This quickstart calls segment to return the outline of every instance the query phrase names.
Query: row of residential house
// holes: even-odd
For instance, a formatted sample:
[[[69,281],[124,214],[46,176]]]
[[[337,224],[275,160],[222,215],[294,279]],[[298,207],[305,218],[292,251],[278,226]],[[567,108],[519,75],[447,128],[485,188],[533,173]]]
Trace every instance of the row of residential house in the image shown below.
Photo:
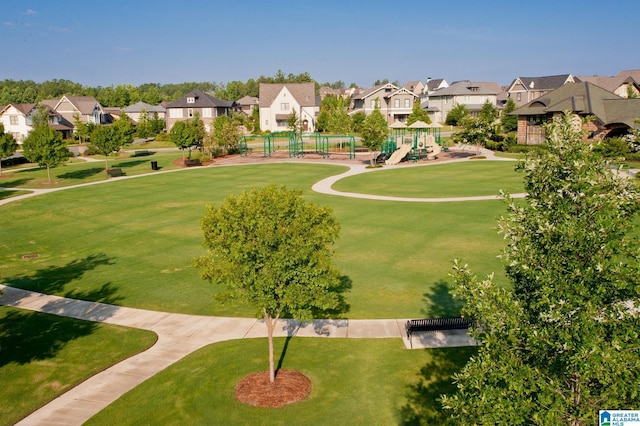
[[[416,100],[436,124],[444,122],[449,112],[458,105],[463,105],[474,115],[488,102],[501,109],[510,97],[518,108],[514,113],[519,116],[518,142],[525,144],[540,143],[543,138],[542,124],[548,120],[549,116],[568,109],[583,117],[588,116],[593,120],[587,120],[591,137],[597,139],[626,132],[640,116],[640,70],[622,71],[614,77],[575,77],[570,74],[538,77],[516,77],[507,88],[492,82],[457,81],[450,84],[445,79],[431,79],[409,82],[401,87],[388,83],[365,89],[352,88],[336,90],[325,87],[320,89],[320,96],[315,96],[315,83],[273,84],[260,84],[259,97],[245,97],[236,101],[217,100],[212,94],[196,90],[175,101],[159,106],[139,102],[122,110],[136,123],[143,112],[166,120],[167,132],[178,121],[188,120],[196,116],[203,120],[206,129],[210,131],[214,118],[239,112],[249,115],[258,107],[261,131],[283,131],[288,129],[287,119],[294,110],[306,132],[314,130],[322,98],[330,94],[338,95],[350,100],[349,114],[363,112],[368,115],[376,108],[380,109],[389,124],[406,121]],[[42,101],[43,105],[49,110],[49,124],[69,138],[77,120],[99,124],[108,124],[118,112],[103,108],[93,97],[63,96],[60,100]],[[0,108],[0,119],[6,132],[11,132],[20,144],[31,130],[31,117],[37,108],[36,104],[11,104]]]

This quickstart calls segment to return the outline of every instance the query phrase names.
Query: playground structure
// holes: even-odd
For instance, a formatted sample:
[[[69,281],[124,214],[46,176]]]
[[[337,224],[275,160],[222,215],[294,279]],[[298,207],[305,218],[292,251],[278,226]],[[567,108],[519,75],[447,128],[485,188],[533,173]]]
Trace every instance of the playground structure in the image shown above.
[[[320,156],[323,160],[335,155],[346,155],[350,159],[356,159],[356,141],[354,135],[339,135],[310,132],[275,132],[264,135],[252,135],[242,136],[239,143],[239,156],[260,155],[265,158],[271,157],[275,155],[282,156],[286,153],[289,158],[302,158],[308,155]],[[391,165],[397,164],[405,160],[412,161],[436,159],[438,155],[442,150],[440,128],[430,126],[422,122],[417,122],[408,127],[398,122],[390,127],[390,134],[386,141],[382,144],[376,162]]]
[[[240,156],[248,156],[252,154],[259,153],[261,148],[263,158],[271,157],[277,153],[282,152],[286,149],[287,154],[289,158],[301,158],[309,154],[314,154],[319,155],[324,159],[336,154],[348,155],[349,159],[356,159],[356,143],[354,135],[336,135],[315,133],[311,132],[305,133],[281,132],[283,133],[272,133],[260,136],[256,135],[242,136],[239,143],[239,150]]]
[[[395,165],[406,159],[410,161],[427,160],[431,160],[436,159],[438,155],[443,149],[441,146],[440,128],[428,127],[425,123],[419,122],[417,127],[397,127],[392,129],[392,134],[381,147],[381,151],[377,161],[380,162],[384,161],[385,165]]]

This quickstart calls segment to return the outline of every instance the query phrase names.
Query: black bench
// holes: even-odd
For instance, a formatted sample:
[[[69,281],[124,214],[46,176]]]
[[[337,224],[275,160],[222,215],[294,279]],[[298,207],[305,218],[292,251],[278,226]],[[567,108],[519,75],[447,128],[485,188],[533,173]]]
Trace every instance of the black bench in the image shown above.
[[[407,336],[412,346],[412,334],[416,332],[427,332],[453,330],[467,330],[471,324],[471,320],[463,317],[449,317],[447,318],[432,318],[408,320],[405,327]]]
[[[125,174],[123,170],[119,168],[113,168],[115,169],[110,169],[106,171],[109,177],[115,177],[124,176]]]

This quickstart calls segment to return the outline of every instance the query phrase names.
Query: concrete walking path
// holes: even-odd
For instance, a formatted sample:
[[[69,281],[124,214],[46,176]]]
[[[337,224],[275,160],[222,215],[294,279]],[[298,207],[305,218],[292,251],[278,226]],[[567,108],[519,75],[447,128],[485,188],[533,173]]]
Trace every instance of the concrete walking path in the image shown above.
[[[80,425],[125,393],[189,354],[209,344],[230,340],[266,337],[266,329],[262,321],[252,318],[212,317],[151,311],[59,297],[0,285],[0,304],[39,312],[148,330],[157,334],[158,340],[151,348],[127,359],[91,377],[36,411],[21,421],[16,425]],[[415,349],[477,345],[465,332],[431,333],[417,334],[409,343],[404,332],[405,319],[367,320],[316,320],[308,324],[286,319],[281,321],[274,335],[278,337],[290,336],[336,338],[401,338],[406,347]]]

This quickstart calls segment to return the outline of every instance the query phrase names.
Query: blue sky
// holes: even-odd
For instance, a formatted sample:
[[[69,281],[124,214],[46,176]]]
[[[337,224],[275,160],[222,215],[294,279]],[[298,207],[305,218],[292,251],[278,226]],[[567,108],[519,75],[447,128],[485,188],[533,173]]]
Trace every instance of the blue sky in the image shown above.
[[[138,0],[95,2],[64,0],[3,0],[0,10],[0,38],[3,48],[0,64],[0,79],[43,81],[53,79],[66,79],[90,86],[107,86],[121,84],[242,81],[262,75],[272,76],[280,69],[286,74],[308,72],[319,82],[342,81],[368,87],[377,79],[406,81],[444,78],[450,82],[458,80],[494,81],[504,85],[519,76],[541,76],[569,73],[575,75],[614,75],[625,69],[640,69],[640,0],[581,1],[543,0],[406,1],[296,0],[258,1]]]

